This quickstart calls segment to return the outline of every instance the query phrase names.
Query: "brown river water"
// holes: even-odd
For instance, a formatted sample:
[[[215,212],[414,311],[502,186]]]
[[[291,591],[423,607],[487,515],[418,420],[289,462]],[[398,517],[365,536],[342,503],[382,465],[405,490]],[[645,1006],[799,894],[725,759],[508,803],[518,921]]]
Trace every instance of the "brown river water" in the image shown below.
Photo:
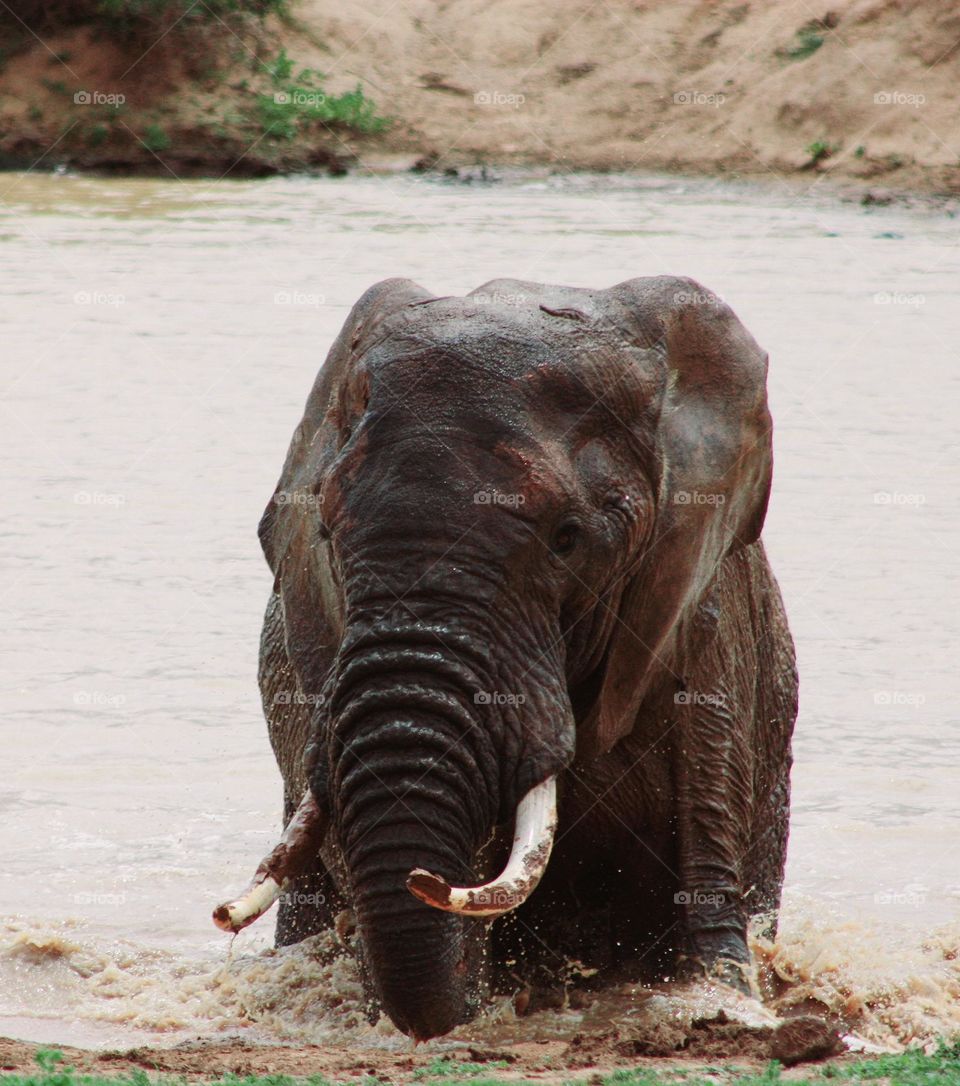
[[[438,293],[460,293],[500,275],[602,287],[636,275],[690,274],[723,295],[769,352],[778,467],[765,538],[784,593],[799,653],[803,697],[795,744],[793,821],[781,933],[776,945],[756,944],[758,960],[781,994],[773,1008],[739,1002],[747,1019],[806,1004],[845,1013],[857,1038],[887,1048],[960,1030],[960,733],[957,709],[957,414],[960,392],[957,222],[938,210],[866,209],[791,191],[659,178],[523,178],[473,185],[390,176],[213,183],[0,174],[3,349],[0,460],[7,514],[1,531],[4,774],[0,778],[0,1035],[94,1046],[240,1035],[258,1041],[326,1041],[391,1048],[407,1042],[385,1023],[366,1025],[351,961],[318,944],[272,952],[269,918],[231,941],[211,926],[210,907],[241,888],[278,830],[280,790],[259,707],[255,670],[261,612],[271,583],[254,533],[313,377],[351,304],[376,279],[405,274]],[[654,994],[614,991],[585,1011],[550,1011],[519,1021],[504,1001],[461,1037],[562,1037],[592,1021],[654,1014],[671,1021],[732,1000],[721,991],[663,989]]]

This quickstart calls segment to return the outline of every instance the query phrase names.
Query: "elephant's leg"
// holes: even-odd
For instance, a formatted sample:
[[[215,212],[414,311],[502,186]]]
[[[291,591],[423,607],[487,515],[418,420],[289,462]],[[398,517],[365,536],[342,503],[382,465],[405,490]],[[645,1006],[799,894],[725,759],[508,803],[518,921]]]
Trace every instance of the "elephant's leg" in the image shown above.
[[[754,799],[755,752],[753,742],[757,657],[748,579],[743,562],[735,555],[724,562],[713,591],[698,613],[691,650],[682,665],[682,681],[674,694],[679,882],[675,900],[682,922],[680,971],[687,974],[709,973],[741,988],[749,990],[745,968],[750,959],[747,943],[748,904],[744,865],[757,815]]]
[[[756,753],[756,769],[754,778],[755,812],[751,838],[744,865],[745,882],[752,888],[748,901],[750,915],[762,918],[761,932],[769,937],[775,936],[786,857],[789,821],[791,752],[790,745],[798,708],[798,683],[794,648],[778,586],[767,563],[754,562],[753,578],[759,600],[763,635],[758,641],[758,676],[754,742]]]
[[[310,732],[314,705],[304,694],[285,647],[282,605],[278,595],[273,594],[268,602],[261,639],[259,672],[258,676],[264,713],[267,721],[270,741],[284,782],[284,803],[283,822],[285,827],[296,810],[307,786],[302,755]],[[345,906],[319,854],[313,868],[290,882],[279,902],[275,941],[278,946],[289,945],[333,926],[335,916]]]
[[[744,851],[745,831],[749,824],[751,787],[750,760],[739,735],[736,708],[726,708],[726,701],[712,701],[708,706],[685,706],[678,728],[683,749],[678,766],[678,812],[679,878],[675,901],[682,923],[680,970],[685,974],[712,973],[742,988],[748,988],[741,967],[750,961],[747,945],[747,919],[741,861]],[[729,699],[728,686],[716,682],[709,690],[697,692],[711,699]]]
[[[685,687],[678,700],[678,821],[680,852],[680,906],[684,915],[686,967],[714,971],[742,988],[745,976],[739,966],[749,961],[746,938],[749,916],[778,908],[786,848],[790,757],[789,744],[796,712],[796,676],[792,646],[778,590],[759,542],[726,558],[709,597],[698,613],[694,639],[684,670]]]

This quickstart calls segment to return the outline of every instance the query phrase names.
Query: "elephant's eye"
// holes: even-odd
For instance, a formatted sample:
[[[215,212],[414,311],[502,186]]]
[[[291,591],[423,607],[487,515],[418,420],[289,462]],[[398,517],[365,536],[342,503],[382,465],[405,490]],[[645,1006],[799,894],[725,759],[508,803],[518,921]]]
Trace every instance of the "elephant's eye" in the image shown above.
[[[560,525],[554,534],[551,547],[554,553],[561,556],[571,553],[576,546],[580,533],[580,526],[576,522],[568,521]]]

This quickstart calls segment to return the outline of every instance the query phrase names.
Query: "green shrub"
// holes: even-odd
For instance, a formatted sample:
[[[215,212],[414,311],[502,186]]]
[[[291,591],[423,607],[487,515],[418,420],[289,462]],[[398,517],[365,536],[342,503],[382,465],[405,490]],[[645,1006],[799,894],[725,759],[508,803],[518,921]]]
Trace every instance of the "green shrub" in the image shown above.
[[[274,139],[293,140],[311,125],[346,128],[361,133],[381,132],[390,123],[387,119],[378,115],[374,103],[366,97],[360,86],[339,95],[331,95],[323,90],[324,74],[313,69],[304,68],[294,77],[292,62],[283,49],[277,58],[265,63],[274,89],[257,95],[258,120],[266,135]]]
[[[107,140],[110,131],[107,125],[100,123],[96,123],[88,132],[86,136],[86,142],[89,147],[95,148],[101,145]]]
[[[830,157],[836,152],[837,148],[825,140],[819,139],[814,141],[806,147],[806,152],[810,157],[812,163],[818,163]]]
[[[170,147],[171,141],[169,137],[159,124],[153,123],[147,126],[144,132],[142,139],[145,146],[152,152],[157,153],[164,151]]]
[[[798,60],[803,59],[813,54],[823,45],[825,38],[822,24],[818,21],[813,21],[799,28],[795,35],[794,41],[787,47],[777,50],[778,55],[791,60]]]

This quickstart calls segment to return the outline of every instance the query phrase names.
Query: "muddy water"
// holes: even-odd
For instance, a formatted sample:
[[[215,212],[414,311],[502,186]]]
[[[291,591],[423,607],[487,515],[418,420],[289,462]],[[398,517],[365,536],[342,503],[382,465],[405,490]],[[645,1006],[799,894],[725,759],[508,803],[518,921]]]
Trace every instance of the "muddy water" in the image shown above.
[[[7,513],[0,535],[4,574],[2,651],[4,768],[0,784],[0,1034],[90,1044],[239,1032],[257,1039],[299,1038],[396,1045],[395,1031],[362,1023],[352,965],[322,945],[270,952],[268,922],[230,942],[209,924],[210,906],[241,885],[277,830],[280,794],[259,708],[255,672],[260,615],[270,584],[254,533],[315,371],[353,300],[379,277],[409,275],[439,293],[459,293],[499,274],[598,286],[649,273],[691,274],[724,295],[770,352],[778,470],[765,537],[783,588],[798,645],[803,686],[785,910],[780,942],[756,949],[784,1004],[812,998],[850,1015],[861,1037],[890,1045],[959,1028],[960,792],[958,788],[955,429],[960,328],[956,223],[939,213],[860,209],[809,196],[670,180],[522,180],[473,187],[391,177],[211,184],[0,175],[3,352],[0,454]],[[518,1023],[504,1004],[470,1035],[564,1035],[585,1012],[552,1012]],[[654,1003],[614,992],[586,1016],[631,1017],[641,1004],[670,1019],[717,995],[661,992]]]

